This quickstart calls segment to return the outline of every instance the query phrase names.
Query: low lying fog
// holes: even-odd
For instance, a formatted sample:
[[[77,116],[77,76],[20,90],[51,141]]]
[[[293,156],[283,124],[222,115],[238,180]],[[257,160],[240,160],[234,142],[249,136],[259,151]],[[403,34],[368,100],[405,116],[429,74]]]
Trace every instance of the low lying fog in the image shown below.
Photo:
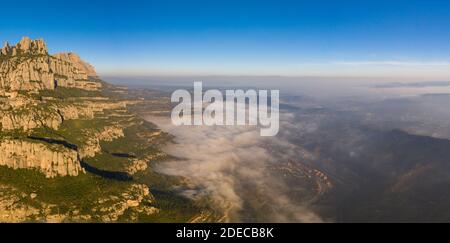
[[[227,220],[235,221],[318,222],[327,220],[318,216],[306,201],[292,199],[290,185],[286,185],[281,178],[274,176],[270,169],[273,164],[295,160],[314,160],[313,152],[291,141],[302,139],[302,133],[314,134],[320,127],[321,119],[333,119],[337,122],[350,122],[385,129],[401,129],[414,134],[450,138],[449,128],[450,112],[450,99],[437,98],[423,94],[450,93],[450,86],[412,85],[384,80],[377,82],[354,80],[339,82],[339,80],[309,79],[299,82],[284,79],[274,83],[274,78],[268,78],[256,84],[254,78],[245,78],[240,82],[223,82],[225,78],[215,78],[204,80],[204,90],[209,87],[245,89],[255,87],[263,89],[270,88],[280,89],[281,104],[289,107],[281,110],[280,121],[280,133],[275,137],[260,137],[258,128],[242,126],[173,126],[169,117],[146,117],[163,130],[175,136],[175,143],[165,147],[165,152],[182,159],[163,163],[156,169],[161,173],[183,176],[189,179],[193,188],[181,192],[186,196],[194,199],[206,195],[212,197],[215,205],[225,213]],[[190,88],[189,83],[176,83],[172,87],[160,79],[158,85],[135,80],[132,85],[150,88],[161,87],[169,90],[179,86]],[[309,108],[323,108],[328,110],[325,115],[307,114]],[[300,119],[298,113],[305,114],[312,119]],[[343,111],[350,113],[350,117],[337,116]],[[387,84],[380,88],[378,84]]]
[[[271,164],[300,157],[303,150],[283,139],[283,133],[278,137],[261,137],[256,127],[234,126],[173,126],[169,118],[153,117],[146,118],[157,125],[163,130],[175,136],[175,143],[165,148],[165,152],[182,159],[162,164],[157,170],[165,174],[182,176],[189,178],[194,187],[199,187],[199,190],[186,190],[183,194],[192,198],[208,195],[212,196],[214,204],[225,213],[227,220],[236,221],[246,221],[309,222],[318,222],[322,221],[317,215],[308,210],[307,206],[292,201],[289,197],[289,187],[280,180],[271,174],[269,168]],[[290,120],[288,116],[284,115],[282,120]],[[260,212],[253,212],[260,209]]]

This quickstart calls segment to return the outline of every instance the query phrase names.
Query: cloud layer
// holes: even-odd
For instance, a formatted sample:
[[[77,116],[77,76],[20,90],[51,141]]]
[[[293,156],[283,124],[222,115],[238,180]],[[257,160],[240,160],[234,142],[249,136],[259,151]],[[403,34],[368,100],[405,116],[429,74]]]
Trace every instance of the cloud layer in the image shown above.
[[[260,137],[258,127],[238,126],[173,126],[168,118],[147,117],[147,119],[176,137],[176,143],[169,145],[165,148],[166,152],[174,156],[183,159],[168,162],[157,168],[162,173],[186,177],[195,189],[182,191],[185,195],[194,198],[207,195],[212,197],[215,206],[222,210],[228,221],[240,221],[244,222],[259,221],[282,222],[320,222],[321,220],[316,214],[307,209],[307,205],[303,205],[297,202],[293,202],[288,196],[288,187],[280,180],[273,176],[269,168],[271,164],[287,159],[296,154],[296,146],[276,137]]]

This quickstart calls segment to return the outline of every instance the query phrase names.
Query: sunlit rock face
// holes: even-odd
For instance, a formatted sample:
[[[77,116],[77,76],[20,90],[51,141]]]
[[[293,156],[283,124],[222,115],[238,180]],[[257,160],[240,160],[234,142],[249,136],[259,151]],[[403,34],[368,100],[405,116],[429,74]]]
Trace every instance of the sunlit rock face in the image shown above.
[[[81,167],[80,162],[81,156],[77,149],[48,141],[30,139],[26,136],[21,138],[7,136],[11,133],[27,134],[36,129],[45,129],[58,130],[64,121],[75,119],[93,119],[95,111],[102,111],[102,103],[96,103],[97,108],[83,102],[60,104],[56,102],[48,102],[32,96],[44,90],[54,90],[59,87],[65,87],[91,91],[98,90],[101,86],[100,82],[89,81],[89,76],[96,76],[94,68],[83,61],[78,55],[73,53],[50,55],[43,39],[32,40],[26,36],[15,45],[6,44],[0,51],[0,132],[4,133],[0,142],[0,165],[16,169],[24,168],[29,169],[35,169],[43,173],[46,177],[67,176],[76,176],[84,171]]]
[[[72,63],[74,66],[83,71],[89,76],[92,77],[98,77],[98,76],[95,70],[94,66],[84,61],[80,58],[78,54],[69,52],[70,53],[59,53],[52,55],[55,57],[61,60]]]
[[[6,57],[4,56],[12,57],[24,55],[44,55],[48,54],[48,50],[44,40],[41,39],[37,40],[32,40],[28,37],[24,37],[24,38],[14,46],[10,46],[9,43],[5,43],[5,46],[1,49],[0,53],[0,57]]]
[[[49,55],[45,42],[42,40],[32,40],[27,37],[25,37],[14,46],[10,46],[7,42],[0,52],[0,88],[12,90],[25,90],[29,91],[50,89],[51,90],[58,86],[65,87],[78,88],[88,90],[96,90],[101,87],[101,83],[89,81],[89,76],[95,77],[97,76],[93,67],[89,64],[81,60],[77,54],[71,53],[64,53],[53,55]]]
[[[45,176],[50,178],[58,176],[76,176],[80,173],[84,173],[84,170],[81,168],[78,153],[71,149],[66,148],[62,145],[50,144],[52,145],[41,143],[10,139],[6,139],[0,142],[0,165],[8,166],[8,167],[16,169],[23,168],[34,168],[45,174]]]

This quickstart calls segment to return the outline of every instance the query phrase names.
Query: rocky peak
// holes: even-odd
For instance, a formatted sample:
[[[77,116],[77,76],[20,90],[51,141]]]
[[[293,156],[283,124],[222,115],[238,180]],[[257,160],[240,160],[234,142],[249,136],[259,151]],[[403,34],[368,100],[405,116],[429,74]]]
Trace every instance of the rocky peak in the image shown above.
[[[78,54],[71,52],[67,52],[69,53],[59,53],[52,55],[57,58],[71,63],[76,67],[81,70],[87,73],[88,76],[93,77],[97,77],[97,75],[94,67],[90,64],[84,61],[80,58]]]
[[[0,52],[0,89],[34,91],[48,89],[52,90],[59,86],[89,90],[97,90],[101,87],[101,83],[90,80],[88,76],[97,77],[94,67],[83,61],[77,54],[71,53],[64,53],[53,55],[49,55],[45,42],[41,39],[32,41],[29,37],[25,37],[14,46],[10,46],[7,42]]]
[[[1,50],[0,52],[0,56],[7,56],[28,55],[44,55],[48,54],[48,50],[46,45],[43,39],[33,40],[32,40],[28,37],[24,37],[14,46],[10,46],[8,42],[6,42],[4,46]]]
[[[11,48],[8,42],[5,42],[4,46],[1,50],[0,55],[7,55],[9,52]]]

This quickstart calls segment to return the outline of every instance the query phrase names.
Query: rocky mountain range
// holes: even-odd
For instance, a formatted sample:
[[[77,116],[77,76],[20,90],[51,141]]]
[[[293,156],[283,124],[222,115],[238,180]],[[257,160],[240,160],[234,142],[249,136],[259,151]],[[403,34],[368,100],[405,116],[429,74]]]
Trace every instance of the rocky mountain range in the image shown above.
[[[166,214],[170,212],[173,221],[188,221],[192,218],[199,219],[199,215],[205,215],[205,211],[185,199],[178,198],[163,181],[174,183],[178,180],[160,175],[151,170],[150,164],[167,157],[158,147],[171,138],[138,116],[137,108],[146,102],[154,106],[164,106],[163,101],[142,93],[134,94],[126,89],[109,84],[99,79],[93,66],[84,61],[76,53],[67,53],[49,54],[46,44],[43,40],[35,40],[25,37],[15,45],[6,44],[0,51],[0,188],[0,222],[36,221],[53,222],[80,222],[143,221],[150,222],[167,220]],[[163,194],[153,194],[150,186],[160,187],[157,191]]]
[[[42,90],[54,90],[58,87],[74,88],[93,91],[101,88],[101,83],[89,80],[88,72],[96,76],[94,69],[84,62],[75,54],[63,53],[52,56],[48,52],[46,44],[43,40],[33,40],[26,36],[14,46],[10,46],[7,42],[1,50],[0,60],[0,79],[2,100],[1,119],[1,128],[2,132],[15,131],[29,132],[34,129],[44,128],[58,129],[64,120],[79,118],[80,116],[93,118],[92,107],[81,107],[75,104],[62,105],[55,102],[32,99],[29,94],[37,94]],[[41,171],[48,177],[71,175],[75,176],[82,171],[79,161],[79,156],[76,152],[58,145],[46,146],[28,141],[13,139],[4,139],[0,144],[1,157],[0,164],[15,168],[35,168]]]

